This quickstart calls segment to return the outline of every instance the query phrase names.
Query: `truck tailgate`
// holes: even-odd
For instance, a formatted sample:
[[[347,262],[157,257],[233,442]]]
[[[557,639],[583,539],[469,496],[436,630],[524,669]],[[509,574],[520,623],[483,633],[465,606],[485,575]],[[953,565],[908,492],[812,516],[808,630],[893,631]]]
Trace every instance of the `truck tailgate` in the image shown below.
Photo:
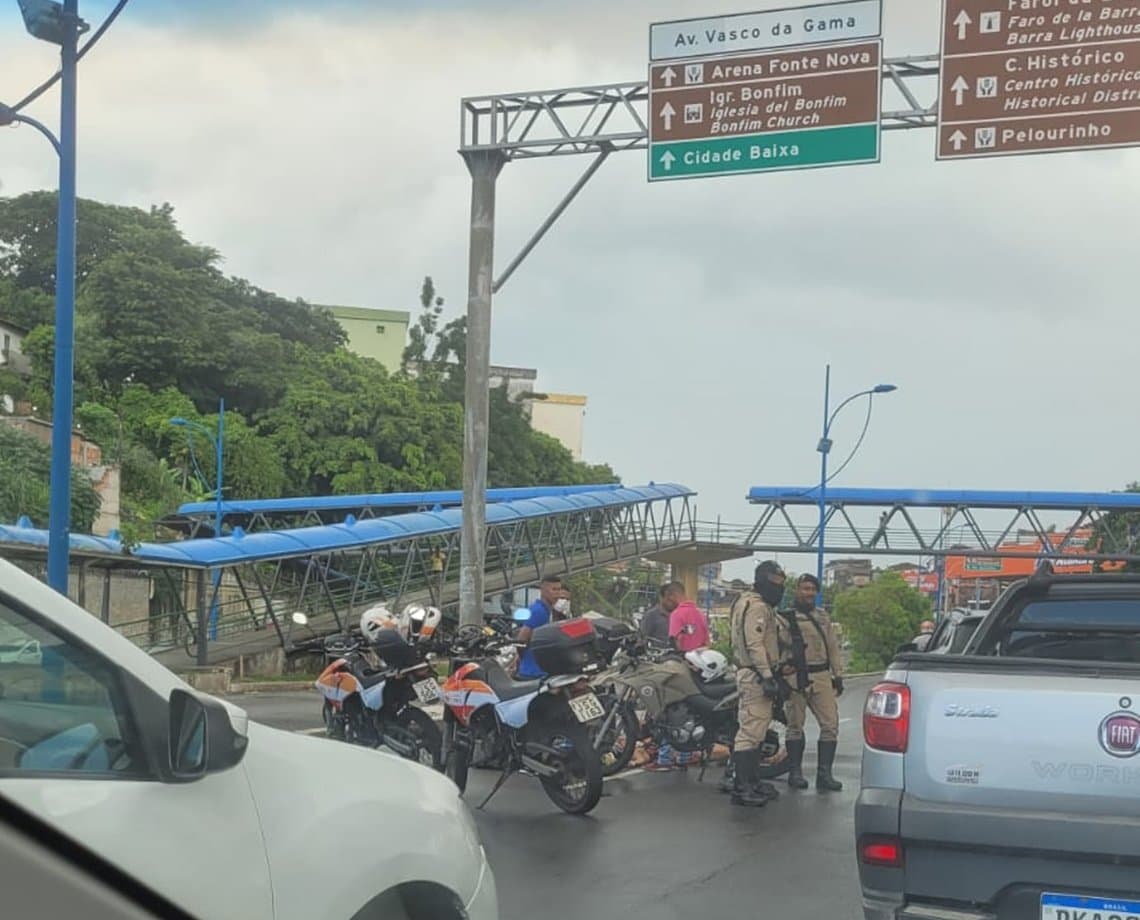
[[[915,701],[921,701],[912,714],[909,745],[904,763],[906,790],[917,799],[954,806],[978,805],[1002,809],[1040,810],[1083,815],[1140,816],[1140,698],[1140,679],[1134,677],[1090,676],[1074,673],[1046,678],[1041,671],[1023,667],[1015,671],[987,667],[972,687],[963,687],[960,671],[915,670],[907,676]]]

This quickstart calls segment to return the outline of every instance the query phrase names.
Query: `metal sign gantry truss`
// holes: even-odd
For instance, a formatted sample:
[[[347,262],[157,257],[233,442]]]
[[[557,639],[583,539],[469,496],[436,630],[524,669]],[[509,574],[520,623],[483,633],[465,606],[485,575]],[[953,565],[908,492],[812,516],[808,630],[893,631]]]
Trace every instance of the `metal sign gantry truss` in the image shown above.
[[[833,554],[998,558],[1007,557],[1076,555],[1090,561],[1140,562],[1140,524],[1121,528],[1101,526],[1109,515],[1140,514],[1140,493],[1081,493],[920,490],[836,489],[827,492],[825,506],[826,551]],[[748,499],[760,508],[759,520],[748,529],[721,528],[721,541],[739,540],[741,545],[759,552],[784,553],[816,553],[819,547],[818,489],[755,488]],[[871,512],[877,523],[860,526],[853,518],[854,509]],[[920,512],[932,509],[941,513],[936,524],[920,523]],[[1047,525],[1046,518],[1065,516],[1063,525]],[[981,525],[984,518],[1003,522],[997,527]],[[1096,534],[1091,544],[1085,540],[1090,531]]]
[[[118,624],[116,630],[170,665],[228,660],[279,644],[288,650],[296,639],[350,628],[366,608],[381,602],[396,610],[415,600],[453,610],[458,598],[456,572],[461,531],[457,524],[449,529],[394,538],[332,552],[297,553],[281,558],[225,563],[217,588],[210,587],[206,567],[161,570],[169,592],[182,600],[168,616]],[[668,497],[647,499],[604,508],[585,507],[569,512],[489,523],[484,578],[488,598],[538,581],[546,573],[572,574],[693,543],[695,526],[689,492]],[[204,612],[218,605],[216,636],[202,649],[198,643]],[[309,627],[295,627],[290,616],[295,611],[307,613]]]
[[[499,291],[613,151],[646,149],[648,142],[648,88],[645,80],[466,98],[461,101],[461,151],[472,178],[469,245],[463,496],[463,506],[472,510],[465,522],[461,541],[460,612],[463,622],[478,623],[484,590],[485,506],[489,417],[490,345],[493,294]],[[594,155],[594,160],[504,270],[495,277],[496,180],[508,161],[580,154]],[[885,131],[937,126],[938,54],[885,58],[881,125]],[[933,100],[926,105],[919,102],[920,94]]]
[[[462,134],[461,147],[462,152],[497,151],[509,160],[646,149],[648,145],[648,86],[645,80],[639,81],[464,98],[461,103]],[[885,58],[883,63],[884,93],[881,127],[885,131],[937,126],[937,99],[924,106],[918,98],[937,92],[933,80],[939,73],[938,54]]]

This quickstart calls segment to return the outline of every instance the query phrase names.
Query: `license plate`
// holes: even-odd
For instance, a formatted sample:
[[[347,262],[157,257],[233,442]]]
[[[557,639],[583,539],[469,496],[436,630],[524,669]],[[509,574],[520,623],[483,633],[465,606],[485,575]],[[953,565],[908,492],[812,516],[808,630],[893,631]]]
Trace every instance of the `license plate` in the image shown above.
[[[427,703],[438,701],[441,697],[440,691],[437,682],[433,679],[426,679],[413,684],[413,688],[416,695],[420,702]]]
[[[569,704],[574,716],[581,722],[588,722],[605,716],[605,710],[597,696],[593,692],[570,698]]]
[[[1140,920],[1140,901],[1112,899],[1061,894],[1046,893],[1041,896],[1041,920]]]

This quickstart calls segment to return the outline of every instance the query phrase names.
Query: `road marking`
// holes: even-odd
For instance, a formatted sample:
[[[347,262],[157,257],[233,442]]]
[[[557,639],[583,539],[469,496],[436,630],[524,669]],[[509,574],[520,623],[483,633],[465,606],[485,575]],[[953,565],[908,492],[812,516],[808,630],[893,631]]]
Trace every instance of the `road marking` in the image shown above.
[[[851,718],[842,718],[839,720],[839,724],[844,724],[853,721],[855,721]]]

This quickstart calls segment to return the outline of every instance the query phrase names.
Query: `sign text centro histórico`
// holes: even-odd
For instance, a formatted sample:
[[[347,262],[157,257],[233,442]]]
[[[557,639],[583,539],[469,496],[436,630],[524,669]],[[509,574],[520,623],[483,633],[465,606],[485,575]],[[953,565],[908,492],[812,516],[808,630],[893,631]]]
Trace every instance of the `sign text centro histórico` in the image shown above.
[[[1140,0],[978,0],[943,0],[937,157],[941,160],[1140,145]]]
[[[882,0],[847,0],[847,1],[794,8],[652,24],[650,28],[650,61],[710,56],[813,44],[841,42],[878,37],[881,33]]]

